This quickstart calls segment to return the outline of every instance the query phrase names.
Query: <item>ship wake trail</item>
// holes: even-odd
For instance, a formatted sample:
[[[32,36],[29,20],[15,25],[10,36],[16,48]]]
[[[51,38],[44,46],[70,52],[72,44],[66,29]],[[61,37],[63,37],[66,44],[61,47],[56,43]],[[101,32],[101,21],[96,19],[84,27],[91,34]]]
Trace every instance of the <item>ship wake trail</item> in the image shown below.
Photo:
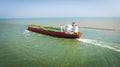
[[[29,32],[30,31],[26,30],[22,33],[24,34],[28,34]]]
[[[76,39],[82,42],[91,44],[97,46],[110,49],[115,51],[120,52],[120,45],[115,43],[113,43],[102,41],[89,39],[85,39],[81,38],[82,39]]]
[[[30,33],[29,32],[31,31],[25,30],[23,33],[24,36],[30,36]]]
[[[24,34],[29,33],[29,32],[30,31],[26,30],[22,33]]]

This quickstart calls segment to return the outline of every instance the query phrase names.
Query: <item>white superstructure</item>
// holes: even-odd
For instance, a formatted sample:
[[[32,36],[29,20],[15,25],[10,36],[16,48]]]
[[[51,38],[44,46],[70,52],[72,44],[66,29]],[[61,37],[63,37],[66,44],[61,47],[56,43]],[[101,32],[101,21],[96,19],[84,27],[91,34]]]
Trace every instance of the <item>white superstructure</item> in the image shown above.
[[[74,33],[78,33],[78,27],[79,26],[75,25],[75,22],[74,24],[70,25],[72,24],[63,25],[65,26],[60,26],[61,30],[61,32],[62,32],[71,33],[69,34]]]

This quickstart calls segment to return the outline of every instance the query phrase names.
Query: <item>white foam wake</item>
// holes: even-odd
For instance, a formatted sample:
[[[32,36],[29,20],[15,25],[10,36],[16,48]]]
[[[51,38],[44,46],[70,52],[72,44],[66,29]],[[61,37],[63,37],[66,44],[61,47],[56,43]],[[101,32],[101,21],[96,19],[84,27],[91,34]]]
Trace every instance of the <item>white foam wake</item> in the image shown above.
[[[29,33],[29,31],[27,30],[24,31],[27,33]]]
[[[90,43],[90,44],[102,47],[110,49],[115,51],[120,52],[120,46],[117,45],[112,43],[105,42],[96,40],[88,39],[76,39],[78,40],[85,43]]]
[[[23,33],[23,35],[27,36],[31,35],[28,33],[31,31],[25,30]]]
[[[29,33],[29,32],[30,31],[26,30],[22,33],[24,34]]]

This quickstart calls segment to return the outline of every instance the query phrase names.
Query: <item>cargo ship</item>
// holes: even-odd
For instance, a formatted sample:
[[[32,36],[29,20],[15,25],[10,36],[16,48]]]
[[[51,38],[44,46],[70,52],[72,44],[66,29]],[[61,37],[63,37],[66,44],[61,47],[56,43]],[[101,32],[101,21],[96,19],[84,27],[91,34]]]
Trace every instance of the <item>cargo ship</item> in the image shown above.
[[[83,35],[82,34],[81,32],[75,33],[71,33],[61,32],[59,27],[50,27],[46,26],[34,25],[28,25],[28,30],[34,32],[47,35],[55,37],[66,38],[71,38],[72,39],[79,38]]]

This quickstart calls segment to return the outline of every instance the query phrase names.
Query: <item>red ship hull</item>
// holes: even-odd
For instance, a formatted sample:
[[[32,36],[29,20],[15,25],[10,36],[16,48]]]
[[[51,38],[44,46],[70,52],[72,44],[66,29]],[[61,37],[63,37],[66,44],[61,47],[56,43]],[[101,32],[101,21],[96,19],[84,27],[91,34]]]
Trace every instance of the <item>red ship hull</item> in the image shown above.
[[[41,28],[38,28],[28,27],[29,32],[30,31],[39,33],[48,35],[56,37],[67,38],[72,38],[72,39],[76,38],[80,38],[82,35],[82,33],[73,34],[69,34],[62,32],[58,32],[50,30],[45,30]]]

